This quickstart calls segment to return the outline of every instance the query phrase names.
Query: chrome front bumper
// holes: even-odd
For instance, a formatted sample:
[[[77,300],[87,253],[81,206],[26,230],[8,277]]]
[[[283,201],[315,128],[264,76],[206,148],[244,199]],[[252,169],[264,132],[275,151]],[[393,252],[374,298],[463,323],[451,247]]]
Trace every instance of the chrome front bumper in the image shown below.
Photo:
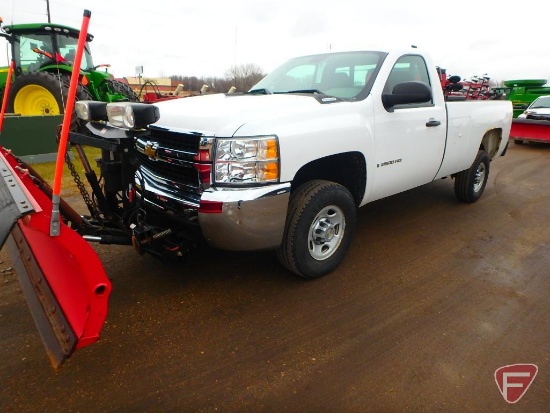
[[[203,235],[209,244],[214,247],[226,250],[243,251],[274,249],[278,247],[282,240],[285,224],[290,193],[290,182],[262,187],[246,189],[230,189],[220,188],[206,190],[201,197],[201,201],[218,202],[223,203],[221,213],[205,213],[199,212],[199,220]]]

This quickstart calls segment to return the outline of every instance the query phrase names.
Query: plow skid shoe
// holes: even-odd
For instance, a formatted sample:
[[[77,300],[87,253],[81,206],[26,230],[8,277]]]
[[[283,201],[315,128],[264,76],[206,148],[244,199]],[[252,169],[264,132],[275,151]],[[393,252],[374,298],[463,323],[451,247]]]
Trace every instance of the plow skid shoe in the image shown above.
[[[6,243],[14,267],[18,275],[22,290],[42,339],[52,366],[57,369],[70,357],[75,350],[97,341],[107,314],[108,300],[111,289],[111,284],[95,251],[80,235],[70,228],[61,219],[60,226],[60,235],[50,236],[52,201],[35,184],[27,172],[18,166],[18,161],[8,152],[0,147],[0,168],[2,175],[0,182],[0,247]]]

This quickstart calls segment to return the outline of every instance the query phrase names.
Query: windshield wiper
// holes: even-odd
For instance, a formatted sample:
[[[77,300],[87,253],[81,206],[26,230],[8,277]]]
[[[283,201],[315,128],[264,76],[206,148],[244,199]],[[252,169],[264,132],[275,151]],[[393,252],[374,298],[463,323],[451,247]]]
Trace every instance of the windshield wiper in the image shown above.
[[[267,95],[268,94],[272,94],[272,92],[265,88],[258,88],[260,89],[256,89],[248,91],[247,94],[263,94]]]
[[[325,93],[317,89],[300,89],[298,90],[293,90],[285,92],[283,93],[310,93],[317,94],[326,95]]]

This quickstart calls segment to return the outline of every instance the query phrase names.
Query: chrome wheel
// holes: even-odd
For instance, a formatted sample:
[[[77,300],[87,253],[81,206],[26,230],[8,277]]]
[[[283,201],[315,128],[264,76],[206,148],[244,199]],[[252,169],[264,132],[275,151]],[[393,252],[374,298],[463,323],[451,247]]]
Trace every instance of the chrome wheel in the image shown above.
[[[474,185],[473,189],[476,193],[480,191],[480,189],[484,186],[485,180],[486,171],[486,167],[484,163],[480,163],[476,171],[474,181]]]
[[[308,249],[311,256],[316,260],[324,260],[330,257],[338,248],[343,238],[345,230],[345,216],[342,210],[338,206],[331,205],[322,209],[316,216],[311,225],[308,237]]]

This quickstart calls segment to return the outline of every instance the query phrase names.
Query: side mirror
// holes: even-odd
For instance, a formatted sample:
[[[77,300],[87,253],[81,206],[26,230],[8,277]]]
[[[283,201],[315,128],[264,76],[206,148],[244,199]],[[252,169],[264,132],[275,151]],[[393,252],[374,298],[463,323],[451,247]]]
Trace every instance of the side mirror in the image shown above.
[[[391,94],[382,94],[382,102],[386,110],[393,111],[393,107],[397,105],[430,102],[432,99],[432,91],[429,85],[423,82],[415,81],[408,81],[410,82],[405,82],[395,85]]]

